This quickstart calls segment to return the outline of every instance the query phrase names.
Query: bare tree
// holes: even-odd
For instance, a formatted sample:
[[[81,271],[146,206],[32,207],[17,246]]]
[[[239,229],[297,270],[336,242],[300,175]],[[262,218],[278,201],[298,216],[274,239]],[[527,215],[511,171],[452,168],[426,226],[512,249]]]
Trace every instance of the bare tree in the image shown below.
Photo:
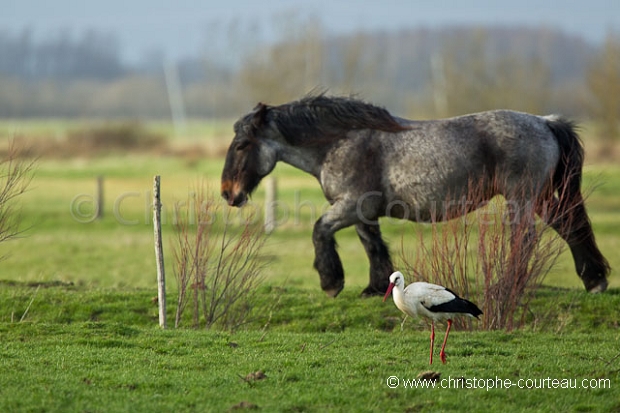
[[[22,219],[21,211],[16,199],[26,191],[32,179],[35,164],[36,160],[28,159],[20,157],[21,152],[12,141],[9,145],[6,153],[0,161],[0,243],[16,237],[24,231],[20,227]]]
[[[323,32],[320,23],[316,20],[311,20],[307,22],[300,22],[293,16],[288,16],[292,23],[296,20],[298,24],[288,24],[283,26],[282,41],[273,46],[259,49],[249,58],[244,63],[239,75],[242,82],[253,96],[255,102],[261,101],[278,102],[282,103],[299,98],[320,84],[323,61]]]
[[[434,70],[440,70],[444,73],[433,73],[434,78],[440,81],[439,96],[435,96],[436,101],[444,102],[441,106],[451,115],[455,115],[499,108],[513,109],[534,113],[543,113],[550,98],[550,71],[544,57],[536,55],[529,56],[498,52],[492,53],[491,48],[492,42],[485,30],[481,29],[462,38],[450,39],[444,46],[442,53],[435,57]]]
[[[349,93],[354,93],[361,90],[366,90],[370,88],[369,84],[377,83],[377,74],[379,63],[378,59],[376,58],[377,52],[376,48],[371,48],[370,36],[361,33],[357,33],[351,38],[343,44],[344,48],[341,58],[342,59],[343,81],[342,88]]]
[[[592,110],[594,117],[601,121],[602,128],[601,132],[603,140],[609,145],[620,137],[620,132],[618,122],[620,117],[620,38],[612,33],[608,33],[602,52],[592,63],[587,74],[587,83],[590,91],[594,99]],[[606,151],[609,148],[602,148]]]

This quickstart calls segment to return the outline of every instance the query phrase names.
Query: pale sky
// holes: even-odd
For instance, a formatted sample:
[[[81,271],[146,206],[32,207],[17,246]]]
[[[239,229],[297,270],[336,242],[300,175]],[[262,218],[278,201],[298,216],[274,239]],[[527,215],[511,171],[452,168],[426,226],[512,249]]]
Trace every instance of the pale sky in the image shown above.
[[[290,23],[292,15],[301,21],[309,16],[319,18],[327,33],[346,33],[361,30],[385,30],[422,27],[434,28],[452,25],[520,25],[553,27],[582,37],[591,42],[602,42],[609,29],[620,35],[620,2],[616,0],[557,0],[553,1],[527,0],[506,1],[500,0],[477,0],[469,2],[454,0],[380,0],[376,1],[314,0],[228,0],[224,1],[158,0],[109,0],[101,1],[77,0],[0,0],[0,30],[18,33],[25,28],[32,28],[36,39],[45,37],[62,29],[68,29],[77,36],[89,28],[93,28],[115,34],[121,44],[123,56],[130,61],[138,61],[146,52],[158,49],[164,51],[166,56],[173,59],[203,53],[211,41],[215,43],[221,42],[232,22],[239,23],[239,27],[249,28],[253,25],[261,29],[256,36],[268,41],[279,25]],[[241,45],[246,40],[242,38],[237,40]],[[257,42],[253,37],[248,43]]]

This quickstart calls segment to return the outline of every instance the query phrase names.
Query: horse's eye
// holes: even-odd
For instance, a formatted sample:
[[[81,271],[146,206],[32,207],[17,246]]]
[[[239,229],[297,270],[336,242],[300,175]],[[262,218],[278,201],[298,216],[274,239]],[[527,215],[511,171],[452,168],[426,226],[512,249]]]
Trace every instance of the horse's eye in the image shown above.
[[[246,140],[241,142],[237,145],[236,150],[239,151],[244,150],[250,143],[250,141]]]

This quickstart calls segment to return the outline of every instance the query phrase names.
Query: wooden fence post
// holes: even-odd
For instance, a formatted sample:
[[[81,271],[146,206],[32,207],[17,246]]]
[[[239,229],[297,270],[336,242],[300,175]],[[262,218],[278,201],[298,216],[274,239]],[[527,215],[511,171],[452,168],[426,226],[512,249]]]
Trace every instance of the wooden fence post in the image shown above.
[[[165,274],[161,229],[161,211],[160,188],[160,176],[158,175],[154,177],[153,198],[153,217],[154,233],[155,253],[157,269],[158,295],[159,319],[159,326],[166,329],[166,303],[165,280]]]
[[[277,190],[277,186],[276,177],[270,176],[265,179],[265,195],[264,218],[264,227],[265,233],[270,234],[275,229],[276,225],[276,210]]]
[[[103,218],[104,212],[104,177],[100,174],[97,178],[97,191],[96,206],[96,210],[95,219],[99,219]]]

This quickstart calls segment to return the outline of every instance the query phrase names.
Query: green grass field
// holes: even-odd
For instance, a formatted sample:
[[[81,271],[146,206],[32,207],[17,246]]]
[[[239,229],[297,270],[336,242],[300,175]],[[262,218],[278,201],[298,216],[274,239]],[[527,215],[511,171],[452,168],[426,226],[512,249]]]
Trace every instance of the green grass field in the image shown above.
[[[377,298],[361,300],[355,292],[345,291],[336,301],[311,288],[261,288],[258,315],[240,331],[222,332],[189,329],[163,330],[156,327],[157,311],[151,299],[154,292],[144,289],[100,289],[63,285],[31,286],[3,284],[0,294],[0,338],[0,410],[5,411],[230,411],[241,409],[268,411],[499,411],[615,411],[620,410],[618,313],[620,298],[618,288],[596,297],[577,290],[542,288],[532,308],[535,319],[526,329],[510,333],[454,331],[447,346],[448,363],[428,365],[428,326],[419,320],[409,320],[401,332],[399,310]],[[417,375],[430,370],[442,374],[435,388],[413,388]],[[252,380],[260,370],[266,378]]]
[[[270,261],[252,320],[232,333],[187,329],[161,331],[157,326],[156,282],[151,215],[152,177],[161,174],[164,211],[164,246],[169,253],[174,204],[183,201],[202,182],[207,182],[217,196],[223,160],[150,155],[118,155],[92,158],[40,159],[29,191],[20,198],[25,236],[0,245],[0,330],[0,411],[220,411],[250,409],[269,411],[495,411],[499,409],[550,411],[620,411],[620,277],[616,270],[620,265],[620,167],[612,163],[586,165],[584,187],[592,189],[587,204],[599,245],[612,266],[609,292],[590,296],[582,288],[567,251],[549,274],[533,302],[525,329],[511,332],[455,331],[447,346],[448,364],[431,366],[444,379],[454,378],[454,385],[499,379],[535,386],[527,379],[572,379],[591,388],[413,389],[404,387],[405,381],[428,369],[428,326],[421,320],[410,320],[400,329],[401,315],[391,302],[357,297],[368,280],[368,263],[352,228],[336,234],[346,273],[346,289],[335,301],[321,293],[313,266],[311,227],[325,205],[317,181],[286,165],[277,166],[280,226],[267,240],[265,252]],[[384,220],[382,229],[397,261],[401,242],[414,244],[413,225]],[[174,145],[188,145],[204,132],[208,145],[225,146],[222,128],[213,133],[203,124],[191,125],[192,137],[183,138]],[[104,218],[92,221],[96,177],[104,176],[105,196]],[[5,124],[18,131],[46,136],[51,126]],[[166,254],[169,293],[174,298],[173,260]],[[261,185],[249,207],[259,208],[265,196]],[[267,377],[256,381],[245,376],[261,369]],[[390,389],[386,380],[395,375],[400,386]],[[57,131],[67,126],[49,121]]]

